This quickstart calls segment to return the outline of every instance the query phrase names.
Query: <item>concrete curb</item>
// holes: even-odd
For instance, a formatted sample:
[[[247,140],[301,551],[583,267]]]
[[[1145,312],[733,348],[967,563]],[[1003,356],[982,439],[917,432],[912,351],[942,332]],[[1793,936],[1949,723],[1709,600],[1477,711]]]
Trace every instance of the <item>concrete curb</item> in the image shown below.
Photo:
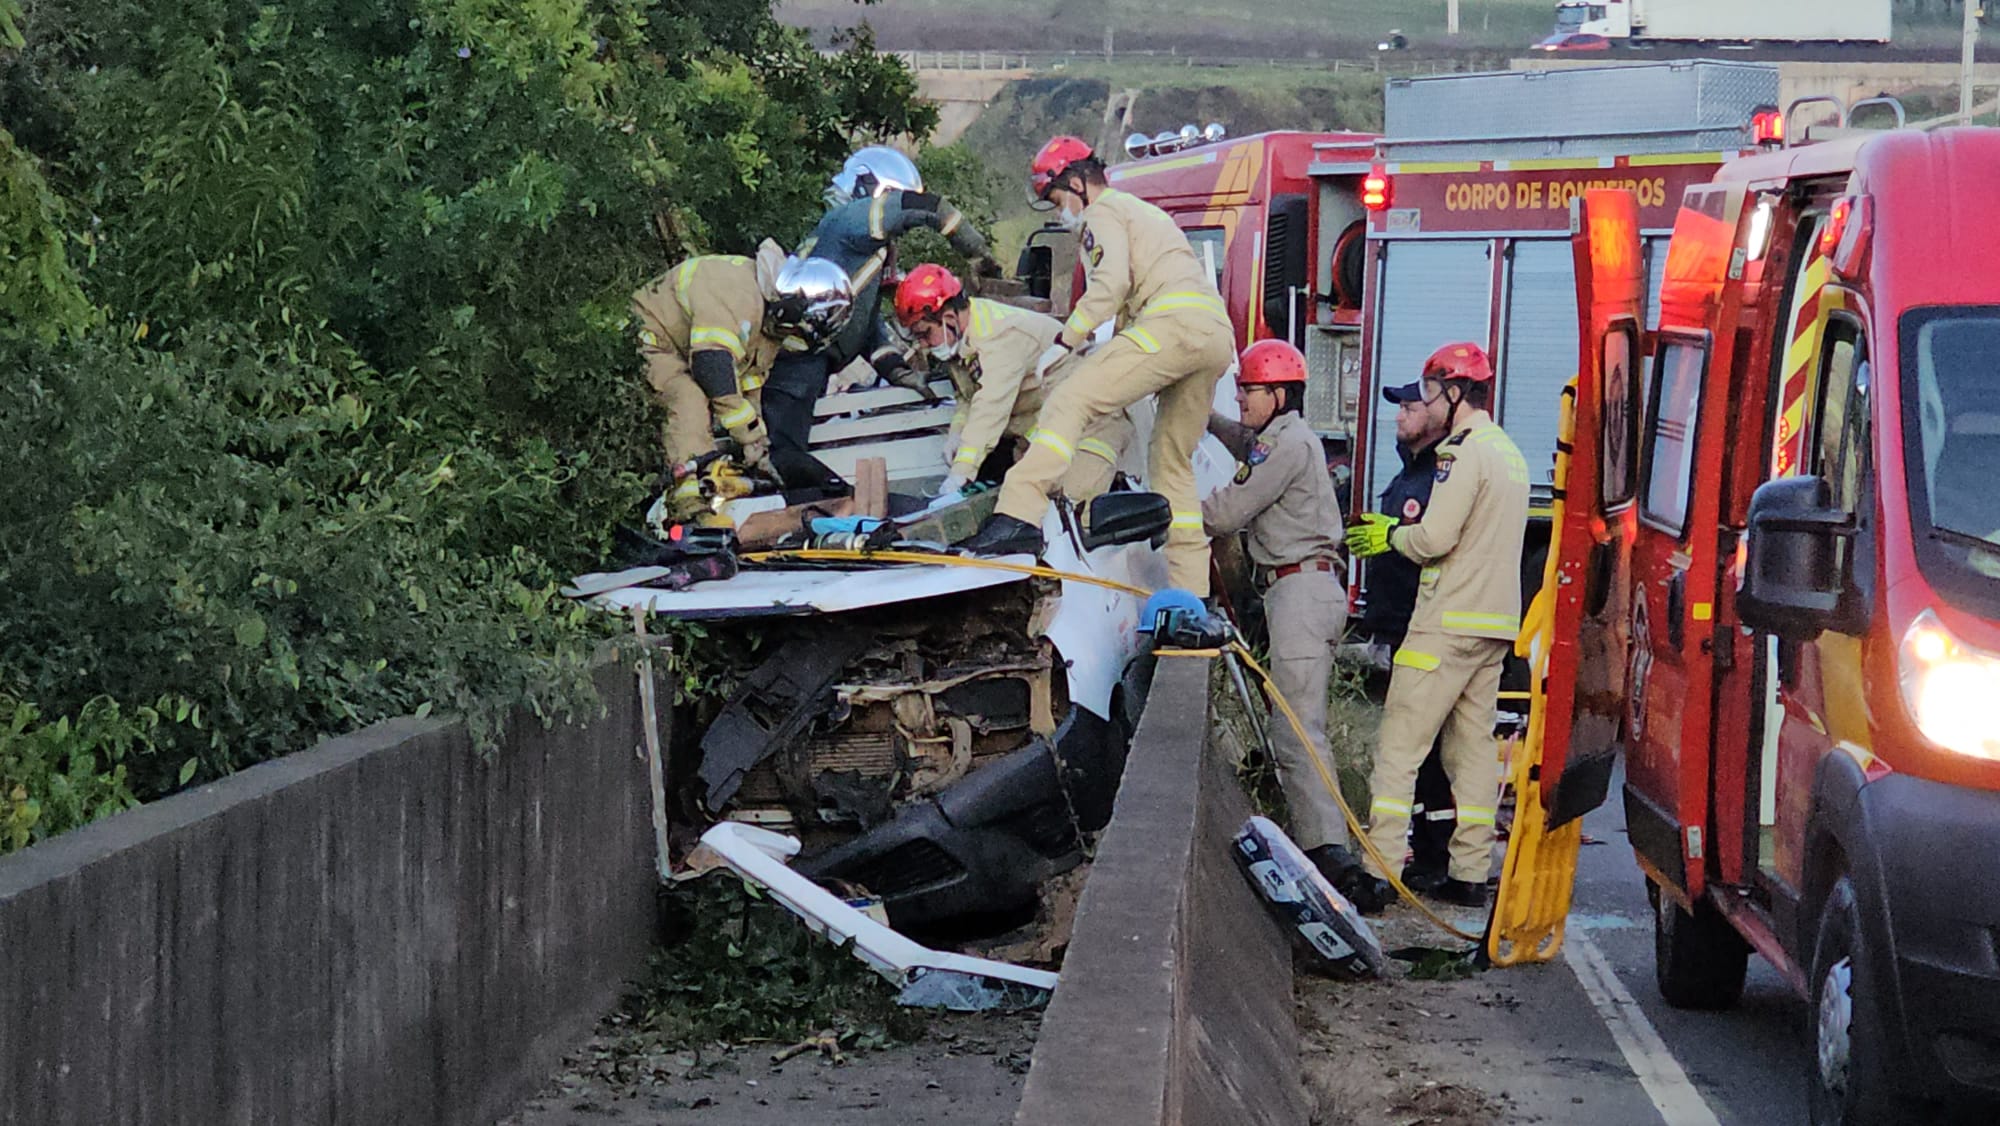
[[[1299,1076],[1290,946],[1235,866],[1229,852],[1233,834],[1251,810],[1224,757],[1208,749],[1210,660],[1162,660],[1127,765],[1112,820],[1102,838],[1081,900],[1058,988],[1043,1021],[1015,1126],[1171,1126],[1181,1124],[1297,1126],[1308,1119],[1308,1106]]]

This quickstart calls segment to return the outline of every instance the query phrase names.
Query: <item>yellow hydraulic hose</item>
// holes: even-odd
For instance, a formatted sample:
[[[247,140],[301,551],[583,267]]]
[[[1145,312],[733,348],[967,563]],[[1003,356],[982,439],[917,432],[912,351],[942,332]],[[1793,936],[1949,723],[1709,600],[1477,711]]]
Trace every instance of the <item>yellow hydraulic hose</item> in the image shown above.
[[[921,552],[828,550],[810,550],[752,552],[742,557],[750,562],[861,562],[956,566],[995,570],[1094,585],[1144,598],[1153,593],[1131,585],[1089,575],[1071,573],[1044,566]],[[1340,808],[1353,837],[1384,874],[1397,893],[1435,926],[1462,940],[1479,943],[1483,936],[1460,929],[1430,909],[1404,883],[1368,837],[1348,804],[1322,754],[1309,755],[1324,787]],[[1227,651],[1242,660],[1257,676],[1290,725],[1301,746],[1312,747],[1303,724],[1270,675],[1241,642],[1231,641],[1224,648],[1195,650],[1157,649],[1154,654],[1165,657],[1222,657]]]

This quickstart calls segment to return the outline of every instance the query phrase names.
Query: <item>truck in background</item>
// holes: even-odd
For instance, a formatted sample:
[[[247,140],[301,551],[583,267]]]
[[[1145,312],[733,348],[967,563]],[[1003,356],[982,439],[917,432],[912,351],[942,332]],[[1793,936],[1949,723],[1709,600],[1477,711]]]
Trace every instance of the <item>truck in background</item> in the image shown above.
[[[1828,42],[1889,43],[1892,29],[1891,0],[1560,0],[1556,9],[1555,35],[1596,35],[1638,47],[1649,42],[1759,42],[1790,43]]]

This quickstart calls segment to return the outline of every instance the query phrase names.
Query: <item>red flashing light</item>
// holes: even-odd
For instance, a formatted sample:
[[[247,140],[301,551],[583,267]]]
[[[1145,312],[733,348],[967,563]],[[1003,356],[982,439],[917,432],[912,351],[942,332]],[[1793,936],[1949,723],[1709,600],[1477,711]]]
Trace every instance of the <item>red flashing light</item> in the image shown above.
[[[1366,210],[1379,212],[1388,209],[1392,199],[1392,180],[1383,166],[1377,165],[1372,167],[1362,182],[1361,191],[1361,202]]]
[[[1775,109],[1757,112],[1752,119],[1752,133],[1754,142],[1759,145],[1782,146],[1785,141],[1785,118],[1783,112]]]

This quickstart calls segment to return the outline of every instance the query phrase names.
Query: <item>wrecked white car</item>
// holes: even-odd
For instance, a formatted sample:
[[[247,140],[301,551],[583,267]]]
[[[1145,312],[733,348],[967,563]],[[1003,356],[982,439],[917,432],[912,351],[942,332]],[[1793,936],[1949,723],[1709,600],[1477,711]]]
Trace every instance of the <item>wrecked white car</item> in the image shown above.
[[[1087,837],[1106,824],[1150,671],[1136,627],[1143,600],[1133,594],[1076,581],[944,565],[751,560],[729,577],[668,590],[589,575],[577,581],[605,609],[709,622],[712,632],[749,622],[760,633],[762,658],[699,735],[699,749],[670,764],[670,784],[699,815],[782,830],[806,842],[796,869],[810,877],[852,883],[881,898],[897,928],[996,921],[1032,908],[1041,881],[1080,862]],[[946,472],[950,404],[928,405],[907,389],[829,395],[819,403],[811,453],[848,481],[868,474],[870,458],[885,465],[895,539],[929,545],[940,553],[975,530],[994,503],[992,489],[933,504],[927,496]],[[1150,591],[1165,584],[1163,501],[1157,529],[1126,524],[1109,544],[1093,545],[1071,505],[1057,501],[1045,516],[1043,562],[1053,571],[1094,576]],[[1131,408],[1137,432],[1112,492],[1097,503],[1134,512],[1144,508],[1142,466],[1153,406],[1146,401]],[[1197,454],[1197,478],[1204,492],[1226,483],[1234,462],[1212,437]],[[784,502],[748,496],[716,505],[739,525]],[[1216,398],[1232,414],[1233,380],[1226,376]]]

